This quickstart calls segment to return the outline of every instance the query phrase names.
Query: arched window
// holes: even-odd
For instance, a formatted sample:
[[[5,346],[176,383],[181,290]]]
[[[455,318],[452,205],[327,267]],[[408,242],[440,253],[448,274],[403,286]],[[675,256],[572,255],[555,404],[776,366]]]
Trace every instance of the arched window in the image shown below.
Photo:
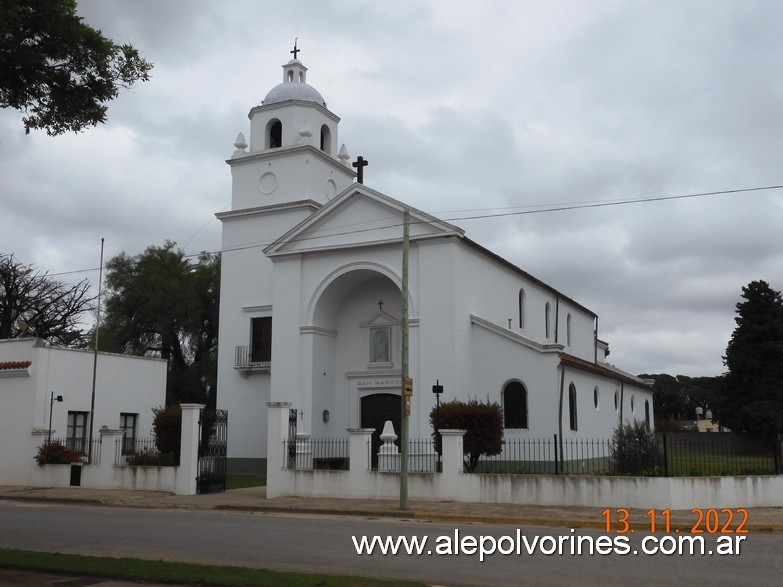
[[[569,387],[569,419],[570,429],[575,431],[578,429],[577,412],[577,394],[575,386],[572,382]]]
[[[645,420],[647,424],[648,428],[651,428],[650,417],[650,409],[649,400],[645,400]]]
[[[551,307],[548,301],[545,306],[545,338],[548,339],[550,338],[550,323]]]
[[[619,405],[619,394],[617,390],[615,390],[614,395],[614,405],[615,411],[618,411]]]
[[[519,320],[519,328],[524,330],[525,326],[525,293],[524,289],[520,288],[518,296]]]
[[[272,119],[267,125],[266,148],[279,148],[282,144],[282,123],[277,119]]]
[[[594,406],[597,411],[599,408],[599,390],[598,386],[595,386],[594,391]]]
[[[328,126],[324,124],[321,128],[320,149],[328,154],[331,154],[331,134],[330,130]]]
[[[567,336],[567,346],[571,346],[572,342],[571,333],[571,315],[572,314],[568,313],[566,318]]]
[[[289,69],[287,77],[288,78],[288,82],[292,82],[293,80],[293,71]]]
[[[635,399],[633,395],[632,394],[630,401],[630,405],[631,413],[635,413]]]
[[[528,423],[527,391],[523,383],[519,381],[511,381],[504,387],[502,395],[504,422],[505,429],[528,429]]]

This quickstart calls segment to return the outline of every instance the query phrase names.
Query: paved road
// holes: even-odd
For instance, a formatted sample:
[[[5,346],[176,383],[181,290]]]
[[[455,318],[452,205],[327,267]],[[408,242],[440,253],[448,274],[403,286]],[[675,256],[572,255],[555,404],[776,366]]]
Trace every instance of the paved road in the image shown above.
[[[85,554],[121,556],[272,568],[280,570],[303,570],[417,580],[443,585],[606,585],[717,584],[778,585],[782,570],[783,535],[750,535],[741,545],[740,556],[695,555],[677,556],[616,555],[570,555],[571,536],[584,535],[595,540],[603,534],[597,531],[528,527],[521,529],[511,525],[453,524],[357,518],[206,511],[180,511],[0,502],[0,547],[6,547]],[[493,554],[480,563],[478,554],[426,555],[446,547],[446,536],[454,543],[455,530],[459,532],[459,542],[470,549],[470,537],[492,536],[504,548],[525,536],[529,542],[551,535],[541,545],[550,550],[558,536],[563,536],[565,555]],[[364,535],[416,536],[429,538],[423,555],[357,555],[350,537]],[[634,533],[628,549],[640,549],[644,533]],[[714,536],[704,540],[709,549],[715,549]]]

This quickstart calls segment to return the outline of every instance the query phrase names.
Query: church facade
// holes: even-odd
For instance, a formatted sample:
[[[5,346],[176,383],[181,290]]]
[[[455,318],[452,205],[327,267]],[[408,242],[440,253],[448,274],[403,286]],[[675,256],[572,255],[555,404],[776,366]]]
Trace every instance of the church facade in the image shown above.
[[[414,383],[409,430],[411,439],[431,436],[430,412],[437,400],[431,386],[443,385],[442,401],[490,398],[503,406],[506,438],[609,438],[619,422],[637,419],[653,423],[651,386],[607,363],[608,344],[599,338],[597,314],[467,237],[462,229],[360,183],[361,159],[352,164],[344,146],[338,148],[338,117],[329,110],[321,94],[306,81],[307,68],[296,57],[283,66],[283,82],[269,91],[261,105],[251,108],[249,142],[240,133],[229,161],[232,175],[232,209],[217,214],[223,230],[217,407],[229,410],[229,470],[238,473],[263,472],[267,462],[267,402],[289,402],[296,411],[296,434],[318,438],[344,438],[347,428],[375,428],[378,434],[388,419],[399,433],[401,388],[402,249],[404,212],[409,215],[408,313],[409,317],[409,371]]]

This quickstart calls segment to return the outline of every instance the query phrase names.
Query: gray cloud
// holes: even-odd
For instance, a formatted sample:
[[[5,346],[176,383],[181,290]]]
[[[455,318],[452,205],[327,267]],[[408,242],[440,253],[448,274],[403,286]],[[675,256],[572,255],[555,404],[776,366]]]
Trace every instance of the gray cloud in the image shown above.
[[[367,185],[445,218],[468,216],[478,210],[525,211],[561,205],[695,193],[783,183],[778,157],[783,150],[782,41],[778,31],[783,5],[764,1],[626,2],[605,1],[495,2],[491,11],[480,3],[407,1],[391,3],[326,2],[292,3],[80,0],[79,14],[119,42],[133,42],[154,65],[153,80],[121,95],[110,107],[108,124],[78,135],[51,138],[40,132],[24,136],[18,112],[0,111],[0,180],[3,202],[0,249],[56,273],[97,267],[100,236],[106,237],[108,258],[124,250],[133,255],[168,238],[192,252],[220,248],[220,225],[212,216],[230,202],[230,173],[225,163],[238,132],[248,130],[247,114],[281,78],[281,69],[297,36],[309,79],[341,118],[340,137],[352,154],[368,158]],[[601,337],[610,343],[612,361],[630,371],[698,375],[719,374],[742,285],[762,278],[783,289],[783,248],[777,235],[783,220],[783,190],[486,219],[454,220],[473,238],[600,314]]]

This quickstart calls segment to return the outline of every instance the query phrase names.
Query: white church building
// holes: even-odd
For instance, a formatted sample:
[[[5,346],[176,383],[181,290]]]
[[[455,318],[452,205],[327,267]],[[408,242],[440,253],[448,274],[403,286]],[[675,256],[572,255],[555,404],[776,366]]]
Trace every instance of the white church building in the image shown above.
[[[330,111],[320,93],[306,82],[307,68],[296,57],[283,66],[283,82],[271,89],[261,104],[250,109],[249,143],[240,133],[229,163],[232,174],[232,208],[216,215],[222,223],[222,263],[217,404],[229,412],[229,472],[252,473],[265,471],[267,451],[267,402],[289,402],[296,411],[296,432],[315,438],[344,438],[347,428],[380,428],[390,419],[399,433],[401,386],[401,353],[403,214],[407,209],[410,218],[408,294],[410,377],[414,380],[409,434],[412,439],[431,436],[430,413],[437,399],[431,388],[437,381],[445,388],[440,401],[490,398],[503,406],[505,438],[609,438],[619,422],[637,419],[653,423],[651,385],[607,363],[608,344],[598,338],[597,314],[467,237],[461,228],[360,183],[362,167],[351,162],[344,146],[338,147],[339,117]]]

